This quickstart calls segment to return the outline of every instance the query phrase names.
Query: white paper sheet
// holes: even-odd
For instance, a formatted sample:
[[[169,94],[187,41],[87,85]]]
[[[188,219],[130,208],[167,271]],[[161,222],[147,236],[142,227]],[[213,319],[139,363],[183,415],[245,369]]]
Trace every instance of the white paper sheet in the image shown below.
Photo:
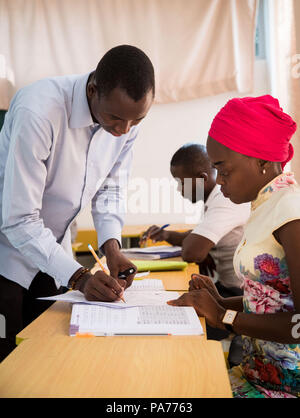
[[[79,291],[70,291],[63,294],[49,297],[43,297],[37,299],[45,300],[62,301],[64,302],[89,304],[103,306],[114,308],[130,308],[139,306],[164,305],[168,300],[177,299],[179,296],[178,292],[165,291],[163,287],[162,281],[157,279],[146,279],[142,280],[134,281],[131,287],[124,292],[124,299],[126,303],[122,301],[110,302],[90,301],[86,300],[83,294]]]

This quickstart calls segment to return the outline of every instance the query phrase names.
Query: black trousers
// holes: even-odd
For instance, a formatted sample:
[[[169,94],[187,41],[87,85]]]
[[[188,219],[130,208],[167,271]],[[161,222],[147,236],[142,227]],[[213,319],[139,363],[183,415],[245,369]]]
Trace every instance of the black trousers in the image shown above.
[[[53,301],[43,301],[35,299],[41,297],[51,296],[63,293],[68,289],[62,287],[57,289],[53,278],[44,273],[39,272],[33,280],[28,290],[16,283],[0,275],[0,304],[1,326],[2,335],[0,335],[0,362],[16,347],[16,335],[53,304]]]

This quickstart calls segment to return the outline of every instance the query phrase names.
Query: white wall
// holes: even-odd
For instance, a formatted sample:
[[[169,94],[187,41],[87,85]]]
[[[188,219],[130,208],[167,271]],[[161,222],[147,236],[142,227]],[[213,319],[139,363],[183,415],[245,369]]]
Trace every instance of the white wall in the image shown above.
[[[170,160],[175,151],[186,142],[197,142],[205,144],[209,128],[213,118],[220,108],[230,99],[239,95],[235,92],[215,96],[207,97],[192,101],[153,106],[140,129],[140,133],[135,145],[132,171],[128,194],[128,212],[125,218],[125,223],[133,225],[145,224],[184,223],[197,223],[199,216],[199,208],[186,202],[180,213],[175,213],[174,206],[181,207],[184,199],[176,192],[170,213],[161,213],[165,208],[161,202],[160,213],[150,213],[151,201],[158,198],[156,188],[151,188],[151,179],[171,178],[169,171]],[[255,90],[247,95],[251,96],[257,96],[270,93],[267,64],[263,59],[255,62]],[[85,208],[79,215],[77,219],[79,229],[87,229],[94,228],[89,208]],[[144,213],[132,213],[132,207],[136,200],[139,209],[144,209]],[[143,203],[139,198],[144,192]],[[144,183],[143,187],[137,188],[138,184]]]

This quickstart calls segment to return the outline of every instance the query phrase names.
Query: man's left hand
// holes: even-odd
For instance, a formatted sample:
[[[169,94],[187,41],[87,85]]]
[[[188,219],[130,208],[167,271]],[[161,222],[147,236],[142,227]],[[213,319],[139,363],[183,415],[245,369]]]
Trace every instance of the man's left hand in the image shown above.
[[[117,279],[121,286],[125,288],[125,289],[131,286],[132,282],[137,271],[137,267],[129,260],[124,255],[120,250],[118,240],[112,239],[105,242],[103,248],[105,252],[107,265],[111,276]],[[134,268],[134,273],[127,276],[126,279],[122,279],[118,278],[119,273],[121,273],[131,268]]]

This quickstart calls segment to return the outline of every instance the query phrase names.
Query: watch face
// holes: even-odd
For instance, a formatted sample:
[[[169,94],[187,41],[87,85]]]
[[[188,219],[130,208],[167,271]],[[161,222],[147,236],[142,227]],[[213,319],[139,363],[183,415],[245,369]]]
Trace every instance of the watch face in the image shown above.
[[[232,324],[237,314],[237,311],[227,310],[225,314],[222,322],[226,323],[227,324]]]

